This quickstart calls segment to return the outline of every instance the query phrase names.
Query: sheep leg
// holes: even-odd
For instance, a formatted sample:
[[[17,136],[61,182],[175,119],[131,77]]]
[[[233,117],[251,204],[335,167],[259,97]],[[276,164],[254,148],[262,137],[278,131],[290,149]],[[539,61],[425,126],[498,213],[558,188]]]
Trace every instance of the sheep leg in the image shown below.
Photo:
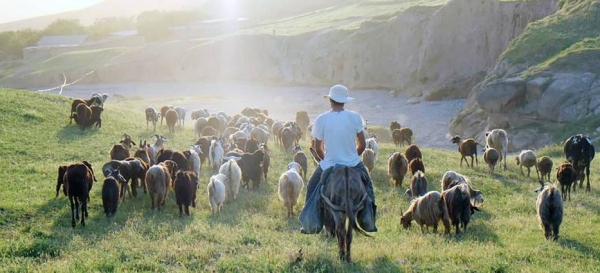
[[[558,225],[553,225],[553,235],[554,233],[553,240],[556,241],[557,241],[559,237],[559,230],[560,226]]]
[[[184,210],[185,210],[185,214],[188,216],[190,216],[189,207],[189,205],[185,205]]]
[[[527,167],[528,172],[527,176],[530,177],[530,167]]]
[[[179,217],[182,217],[183,214],[182,205],[181,203],[178,204],[179,212]]]
[[[82,211],[81,220],[81,225],[84,226],[85,226],[85,218],[88,217],[87,204],[87,199],[85,196],[82,201],[81,199],[81,207]]]
[[[542,224],[543,226],[544,231],[544,235],[547,240],[550,239],[552,230],[550,225],[548,224]]]
[[[151,192],[150,194],[151,202],[151,209],[154,210],[155,208],[155,199],[157,194],[155,192]]]
[[[477,153],[475,153],[475,160],[478,167],[478,162]]]
[[[586,192],[590,192],[591,188],[590,187],[589,175],[590,173],[589,166],[590,165],[586,166],[586,173],[587,185]]]
[[[474,160],[474,159],[472,155],[470,156],[471,158],[471,167],[473,168],[476,166],[472,163],[475,163],[473,162]],[[465,160],[466,162],[466,157]]]
[[[75,216],[76,212],[75,206],[73,198],[70,194],[69,199],[71,207],[72,217],[72,228],[75,228],[76,224],[76,220]]]

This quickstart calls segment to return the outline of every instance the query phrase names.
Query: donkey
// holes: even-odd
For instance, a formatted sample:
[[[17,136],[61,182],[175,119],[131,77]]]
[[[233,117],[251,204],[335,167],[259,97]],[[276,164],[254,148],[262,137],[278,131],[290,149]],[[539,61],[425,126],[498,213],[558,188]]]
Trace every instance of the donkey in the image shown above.
[[[352,230],[354,229],[361,234],[370,237],[357,223],[357,215],[359,211],[363,209],[368,195],[359,172],[350,167],[341,167],[331,173],[328,183],[325,184],[321,195],[322,202],[324,209],[324,219],[326,229],[329,235],[337,235],[339,251],[339,258],[344,261],[351,262],[351,254]],[[348,225],[345,224],[348,220]]]

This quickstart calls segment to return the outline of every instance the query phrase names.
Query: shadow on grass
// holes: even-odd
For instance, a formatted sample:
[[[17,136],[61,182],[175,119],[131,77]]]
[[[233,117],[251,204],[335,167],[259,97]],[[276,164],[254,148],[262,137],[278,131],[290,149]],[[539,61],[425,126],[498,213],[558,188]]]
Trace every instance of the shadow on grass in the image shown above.
[[[74,123],[70,125],[67,124],[59,130],[56,131],[56,137],[60,144],[67,144],[80,139],[89,137],[89,136],[97,133],[100,129],[90,127],[82,131],[79,126]]]
[[[397,263],[387,256],[375,259],[372,263],[366,264],[358,260],[349,263],[343,262],[329,256],[319,256],[312,258],[306,259],[301,256],[298,256],[295,261],[291,262],[284,271],[289,272],[402,272],[403,270],[399,267]],[[332,254],[333,257],[337,257],[337,252]]]
[[[569,239],[561,239],[559,238],[558,242],[563,248],[567,248],[576,250],[581,253],[585,256],[592,256],[596,260],[600,259],[600,250],[592,248],[577,240]]]

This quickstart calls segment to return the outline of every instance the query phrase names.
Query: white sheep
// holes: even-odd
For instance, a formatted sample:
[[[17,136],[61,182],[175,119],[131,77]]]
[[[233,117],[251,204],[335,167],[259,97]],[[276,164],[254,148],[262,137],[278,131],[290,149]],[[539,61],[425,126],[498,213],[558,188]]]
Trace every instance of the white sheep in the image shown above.
[[[500,160],[504,161],[504,170],[508,169],[507,168],[506,163],[506,158],[508,146],[508,137],[506,131],[502,129],[495,129],[485,133],[486,141],[487,146],[496,149],[500,155],[501,159]]]
[[[537,164],[537,159],[535,153],[531,150],[523,150],[516,159],[517,163],[520,167],[521,174],[523,174],[524,176],[523,167],[527,168],[528,172],[527,176],[529,177],[530,175],[531,167],[535,167],[536,169],[536,174],[538,173]],[[539,179],[539,173],[538,175],[538,181]]]
[[[240,158],[232,157],[227,159],[227,161],[219,168],[219,173],[223,174],[228,178],[226,186],[227,190],[227,200],[231,201],[232,200],[236,200],[239,189],[242,176],[241,172],[241,168],[239,166],[237,162]]]
[[[209,161],[212,167],[213,173],[214,173],[218,172],[219,168],[222,163],[224,152],[221,141],[220,139],[215,139],[211,141],[211,144],[209,148]]]
[[[221,211],[224,202],[226,197],[226,189],[227,177],[222,174],[219,174],[211,176],[209,184],[207,186],[207,190],[209,198],[209,203],[211,207],[211,214],[217,213]]]
[[[260,143],[267,143],[267,142],[270,137],[270,133],[266,130],[263,129],[259,127],[256,127],[252,129],[251,134],[251,138],[257,139],[256,140]]]
[[[199,156],[202,152],[200,146],[198,145],[192,145],[189,151],[190,153],[190,157],[188,160],[188,166],[190,170],[196,174],[196,177],[199,177],[199,173],[201,161]]]
[[[295,162],[292,162],[287,165],[288,170],[281,175],[279,179],[279,198],[283,201],[288,213],[289,218],[293,217],[293,210],[294,206],[298,203],[298,199],[301,191],[303,187],[303,180],[299,173],[302,171],[301,165]]]
[[[370,174],[374,168],[375,162],[375,154],[373,150],[368,148],[364,150],[362,154],[362,161]]]
[[[377,162],[378,148],[377,138],[376,137],[372,137],[367,139],[366,140],[366,148],[371,149],[374,153],[375,161],[373,162]]]
[[[163,145],[166,140],[167,139],[160,135],[157,134],[152,137],[156,137],[155,143],[149,146],[148,147],[148,156],[150,157],[151,165],[155,165],[156,164],[156,160],[157,154],[160,149],[163,149]]]
[[[181,106],[177,106],[173,109],[177,112],[179,120],[178,121],[179,125],[182,127],[184,127],[186,112],[187,114],[188,110]]]

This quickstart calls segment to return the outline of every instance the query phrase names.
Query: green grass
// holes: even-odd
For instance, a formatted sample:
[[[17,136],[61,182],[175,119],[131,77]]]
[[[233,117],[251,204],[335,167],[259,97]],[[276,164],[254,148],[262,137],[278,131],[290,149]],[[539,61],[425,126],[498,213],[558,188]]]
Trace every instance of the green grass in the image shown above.
[[[555,14],[529,24],[522,34],[511,42],[505,52],[500,56],[499,61],[506,61],[511,64],[524,64],[528,66],[540,65],[539,69],[547,68],[557,59],[562,59],[566,56],[586,52],[595,51],[597,56],[598,46],[597,39],[600,35],[600,2],[592,0],[565,0],[560,3],[561,9]],[[595,58],[589,59],[583,58],[575,58],[566,63],[556,63],[566,68],[581,69],[576,66],[581,64],[576,61],[594,62]],[[596,42],[585,42],[587,38],[596,39]]]
[[[62,195],[54,199],[57,166],[81,160],[90,160],[98,174],[101,165],[109,160],[108,152],[112,144],[126,131],[136,139],[149,137],[153,132],[145,130],[142,107],[149,102],[134,99],[122,102],[106,101],[102,128],[81,131],[74,125],[68,125],[69,100],[63,97],[31,92],[0,89],[0,120],[0,186],[0,271],[90,272],[139,271],[177,272],[182,271],[253,272],[402,272],[406,271],[461,272],[592,272],[600,268],[599,202],[598,169],[592,168],[592,193],[572,193],[572,201],[565,203],[565,219],[561,228],[561,239],[557,242],[546,242],[535,218],[535,179],[523,177],[511,157],[508,171],[499,171],[491,178],[482,163],[474,169],[459,166],[458,152],[423,148],[426,171],[430,190],[439,190],[439,179],[446,170],[456,170],[470,177],[475,187],[485,192],[485,202],[480,213],[475,214],[467,234],[446,236],[429,233],[422,234],[416,226],[406,230],[399,227],[399,214],[408,207],[408,202],[401,197],[409,181],[406,177],[402,188],[391,187],[386,172],[385,156],[398,149],[387,143],[381,143],[378,163],[372,175],[379,207],[378,232],[371,238],[356,236],[353,245],[354,264],[345,264],[338,261],[336,241],[321,235],[304,235],[297,232],[300,226],[297,219],[287,219],[282,203],[277,197],[277,178],[291,158],[272,145],[272,166],[267,184],[256,191],[241,190],[238,200],[226,205],[219,216],[210,216],[205,187],[208,175],[203,172],[197,200],[198,207],[191,210],[192,216],[179,218],[172,192],[168,198],[166,209],[159,213],[150,211],[150,199],[145,194],[121,203],[115,219],[107,219],[102,211],[100,192],[102,179],[92,187],[87,226],[71,228],[68,199]],[[165,145],[169,148],[186,149],[193,140],[190,125],[172,135],[166,134],[171,141]],[[562,160],[559,146],[551,146],[538,151],[539,155],[550,155],[556,164]],[[303,249],[303,260],[296,262],[298,249]]]

